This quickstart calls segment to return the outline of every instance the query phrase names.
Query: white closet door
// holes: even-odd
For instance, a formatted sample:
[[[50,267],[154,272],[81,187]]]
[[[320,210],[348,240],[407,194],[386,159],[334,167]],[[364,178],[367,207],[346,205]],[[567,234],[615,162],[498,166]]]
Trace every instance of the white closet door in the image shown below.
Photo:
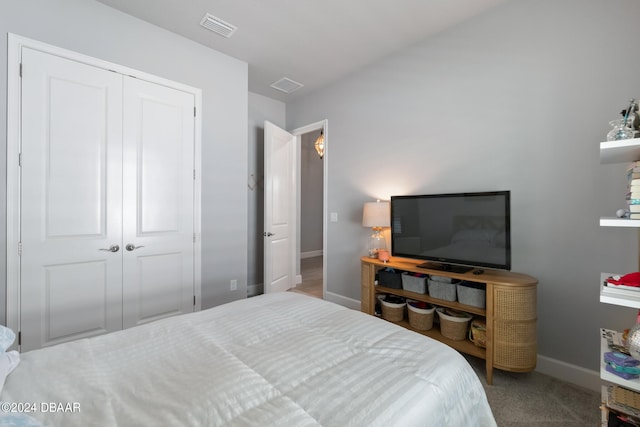
[[[193,94],[128,77],[124,81],[124,114],[123,193],[124,209],[123,213],[124,324],[126,328],[160,318],[194,310],[194,110],[195,100]]]
[[[22,107],[22,163],[21,238],[22,244],[20,297],[21,311],[22,351],[122,329],[122,248],[112,252],[104,249],[121,245],[121,217],[122,153],[121,149],[122,91],[122,75],[26,48],[23,52]]]

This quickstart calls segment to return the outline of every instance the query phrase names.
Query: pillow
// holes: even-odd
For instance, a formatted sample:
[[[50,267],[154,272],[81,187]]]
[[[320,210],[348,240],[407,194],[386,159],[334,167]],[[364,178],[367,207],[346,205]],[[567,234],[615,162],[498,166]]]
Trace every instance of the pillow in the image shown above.
[[[15,333],[10,329],[0,324],[0,351],[4,352],[12,345],[15,340]]]
[[[5,382],[6,378],[18,365],[20,361],[20,356],[18,352],[14,350],[9,352],[0,353],[0,392],[1,392]]]
[[[8,412],[0,411],[0,427],[44,427],[41,423],[33,418],[23,413],[15,412]]]
[[[18,352],[14,350],[15,351],[5,352],[13,343],[15,339],[15,333],[10,329],[4,326],[0,325],[0,348],[3,352],[0,352],[0,392],[1,392],[7,376],[13,371],[20,361],[20,356]]]

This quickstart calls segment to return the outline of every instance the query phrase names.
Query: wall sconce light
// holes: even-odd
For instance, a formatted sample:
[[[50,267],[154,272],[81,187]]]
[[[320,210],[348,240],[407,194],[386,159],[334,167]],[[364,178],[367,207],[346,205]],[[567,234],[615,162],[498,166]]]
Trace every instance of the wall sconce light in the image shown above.
[[[375,202],[369,202],[364,204],[363,215],[363,226],[373,228],[373,234],[369,237],[368,252],[369,257],[373,258],[377,258],[379,250],[386,250],[386,244],[384,236],[381,232],[384,227],[390,227],[390,206],[389,202],[382,202],[378,200]]]
[[[324,153],[324,139],[323,130],[321,130],[321,132],[314,144],[315,149],[322,160]]]

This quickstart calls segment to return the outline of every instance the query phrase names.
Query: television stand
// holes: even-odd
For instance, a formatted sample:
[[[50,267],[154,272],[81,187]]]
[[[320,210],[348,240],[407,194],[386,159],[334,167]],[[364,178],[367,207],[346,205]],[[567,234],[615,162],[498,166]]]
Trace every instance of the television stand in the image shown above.
[[[445,307],[471,314],[479,320],[484,320],[486,325],[486,348],[477,346],[468,339],[460,340],[452,340],[443,336],[437,324],[428,330],[419,330],[412,328],[406,317],[401,321],[394,323],[442,342],[459,351],[485,360],[487,384],[492,384],[493,368],[513,372],[529,372],[535,369],[537,360],[537,280],[530,276],[518,273],[496,270],[486,270],[479,276],[469,272],[463,274],[422,268],[417,266],[424,260],[391,257],[387,263],[364,255],[361,259],[361,311],[371,315],[376,313],[377,294],[394,295],[425,302],[441,307]],[[422,294],[403,289],[387,287],[377,282],[379,270],[393,268],[398,276],[404,272],[443,276],[465,281],[469,281],[484,286],[485,292],[486,307],[471,306],[460,302],[437,299],[427,293]]]
[[[422,268],[426,268],[426,269],[442,271],[463,274],[474,269],[474,267],[472,267],[442,263],[425,262],[416,266]]]

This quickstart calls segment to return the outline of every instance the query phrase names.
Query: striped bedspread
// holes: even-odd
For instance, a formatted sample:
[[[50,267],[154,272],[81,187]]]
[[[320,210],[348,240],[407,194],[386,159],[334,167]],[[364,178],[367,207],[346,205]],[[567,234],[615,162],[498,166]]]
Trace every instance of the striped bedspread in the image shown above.
[[[479,379],[463,357],[443,344],[390,323],[326,301],[290,292],[254,297],[195,313],[173,317],[111,334],[67,343],[22,354],[20,364],[8,377],[0,398],[5,402],[35,403],[38,408],[29,415],[48,426],[336,426],[448,426],[496,426]]]

